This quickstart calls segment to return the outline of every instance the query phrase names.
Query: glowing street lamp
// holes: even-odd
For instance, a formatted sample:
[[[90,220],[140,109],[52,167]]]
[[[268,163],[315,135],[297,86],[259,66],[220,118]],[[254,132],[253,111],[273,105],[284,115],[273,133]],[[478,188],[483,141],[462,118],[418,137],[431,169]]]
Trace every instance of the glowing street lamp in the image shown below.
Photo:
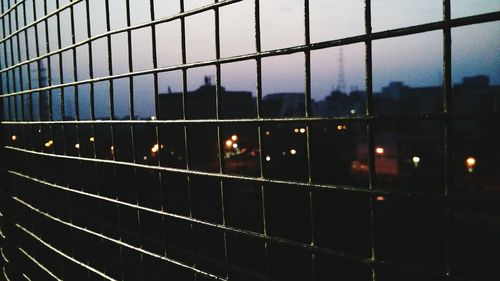
[[[238,140],[238,136],[236,135],[232,135],[231,138],[232,141],[237,141]]]
[[[154,153],[158,153],[159,149],[159,145],[157,144],[153,145],[153,147],[151,149],[151,151],[154,155]]]
[[[12,141],[16,141],[17,140],[17,136],[16,135],[12,135],[11,138]]]
[[[233,143],[233,141],[231,140],[227,140],[225,143],[225,144],[228,148],[232,147]]]
[[[477,160],[473,157],[468,157],[465,162],[466,164],[467,169],[469,173],[473,173],[474,171],[474,167],[476,166],[477,162]]]
[[[297,154],[297,150],[295,149],[291,149],[290,152],[291,155],[296,155]]]
[[[382,155],[386,152],[385,151],[383,147],[377,147],[375,150],[376,154],[381,155]]]
[[[54,143],[53,140],[50,140],[48,141],[43,145],[47,148],[50,148],[53,144]]]
[[[475,166],[476,162],[476,159],[472,157],[470,157],[466,159],[466,162],[467,166]]]
[[[337,130],[341,131],[342,130],[347,130],[347,125],[338,125],[337,128]]]
[[[413,165],[414,163],[415,168],[417,168],[421,160],[421,158],[417,156],[414,156],[412,159]]]

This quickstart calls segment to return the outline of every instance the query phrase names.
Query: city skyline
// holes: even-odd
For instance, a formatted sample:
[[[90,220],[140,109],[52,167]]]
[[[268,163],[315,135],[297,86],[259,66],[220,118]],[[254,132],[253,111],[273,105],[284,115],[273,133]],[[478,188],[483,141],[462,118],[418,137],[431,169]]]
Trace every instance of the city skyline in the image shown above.
[[[441,85],[425,85],[416,87],[408,84],[404,81],[390,81],[380,89],[373,93],[376,100],[389,97],[388,94],[392,91],[400,89],[423,89],[421,93],[412,94],[412,98],[418,97],[422,100],[430,98],[426,93],[429,89],[433,89],[432,99],[436,101],[441,101],[442,92]],[[149,119],[155,115],[154,110],[154,92],[151,78],[146,81],[142,81],[148,90],[150,98],[148,100],[136,98],[142,102],[136,102],[135,107],[135,118],[144,119]],[[96,118],[101,119],[109,119],[109,86],[103,84],[95,86],[95,106]],[[119,93],[115,93],[115,117],[119,119],[126,118],[130,118],[128,103],[128,94]],[[79,95],[80,119],[85,120],[90,118],[90,98],[88,94],[89,88],[87,87],[87,91],[80,91]],[[469,77],[463,77],[460,83],[453,84],[453,92],[455,98],[457,89],[466,83],[472,83],[484,77],[487,81],[487,87],[492,89],[500,87],[500,84],[492,84],[490,77],[485,75],[477,75]],[[315,99],[313,94],[312,101],[315,113],[313,114],[327,115],[332,113],[326,112],[319,112],[320,104],[325,102],[334,95],[339,93],[335,87],[332,87],[327,95],[325,95],[320,99]],[[65,118],[75,119],[73,104],[74,106],[73,91],[65,94],[66,114]],[[160,81],[158,82],[165,86],[159,89],[159,97],[171,94],[180,94],[183,88],[177,88]],[[270,97],[282,94],[292,94],[300,96],[301,99],[305,98],[304,91],[292,91],[294,92],[285,91],[271,92],[263,94],[263,101],[267,101]],[[230,88],[223,84],[221,86],[224,92],[248,93],[254,101],[256,96],[254,91],[248,89]],[[366,98],[364,89],[350,89],[340,93],[347,97],[351,96],[354,92],[364,104]],[[205,79],[199,81],[198,87],[188,87],[188,95],[201,91],[203,94],[203,88],[207,84],[206,78],[214,78],[209,76],[204,76]],[[60,107],[55,107],[53,113],[55,121],[63,118],[60,112]],[[53,104],[57,104],[60,99],[60,90],[52,94]],[[357,111],[356,115],[363,114],[364,110],[364,106]],[[128,92],[128,83],[120,85]],[[215,89],[214,80],[208,82]],[[486,87],[483,85],[472,85],[474,87]],[[179,102],[179,110],[182,111],[182,106]],[[479,98],[483,93],[477,93]],[[140,81],[134,85],[141,85]],[[182,114],[175,118],[182,118]],[[115,89],[119,86],[115,84]],[[434,110],[439,112],[439,108]]]
[[[403,81],[412,86],[437,85],[442,81],[442,31],[432,31],[413,35],[373,41],[373,91],[378,91],[390,81]],[[484,74],[490,77],[492,84],[500,84],[500,47],[494,35],[500,33],[500,22],[491,22],[452,29],[452,83],[459,83],[463,77]],[[319,0],[310,2],[311,43],[319,42],[364,34],[363,0],[356,0],[340,4],[336,1]],[[278,0],[261,2],[261,38],[263,51],[304,44],[303,1]],[[254,1],[246,0],[220,8],[220,49],[222,58],[238,55],[255,53]],[[372,10],[373,32],[381,31],[441,20],[441,1],[429,0],[415,2],[410,1],[379,0],[374,2]],[[291,55],[263,58],[263,89],[265,93],[283,91],[302,91],[304,87],[305,59],[302,53]],[[186,63],[215,59],[215,20],[213,11],[207,11],[186,19]],[[311,51],[312,88],[313,98],[320,99],[328,95],[330,89],[335,88],[339,70],[338,59],[339,47]],[[182,63],[180,20],[156,25],[158,67],[167,67]],[[347,88],[363,89],[365,78],[365,48],[363,42],[344,46],[345,81]],[[132,71],[138,71],[152,68],[152,47],[151,28],[142,28],[131,32]],[[255,60],[222,65],[224,84],[233,89],[255,89]],[[454,0],[452,4],[452,18],[474,15],[480,13],[500,10],[500,2],[492,0],[484,0],[475,2]],[[113,74],[129,73],[127,33],[111,35]],[[109,75],[107,38],[92,41],[93,70],[95,78]],[[91,37],[107,32],[103,2],[90,0]],[[52,56],[52,85],[71,82],[73,77],[72,57],[71,52],[64,52],[62,60],[64,79],[59,78],[58,59]],[[111,0],[110,29],[127,27],[125,1]],[[130,1],[133,12],[129,24],[134,25],[149,21],[149,2]],[[84,45],[76,48],[78,80],[89,79],[88,47]],[[75,41],[79,42],[87,38],[86,24],[82,20],[86,18],[85,5],[77,4],[74,9],[76,23],[75,30]],[[155,0],[155,18],[172,16],[179,12],[178,3]],[[71,34],[68,11],[61,14],[61,47],[71,46]],[[204,75],[211,74],[203,69],[189,69],[188,87],[196,88]],[[58,39],[55,32],[49,32],[48,41],[41,35],[39,46],[49,43],[51,51],[57,49]],[[185,10],[191,10],[214,2],[209,0],[185,0]],[[32,39],[28,44],[30,57],[35,56],[35,43]],[[51,20],[48,25],[48,32],[57,28],[55,21]],[[169,83],[180,88],[181,79]],[[54,10],[53,3],[48,3],[48,11]],[[209,67],[211,72],[215,73],[215,67]],[[41,56],[46,48],[40,48]],[[272,20],[279,17],[280,21]],[[387,13],[389,6],[391,13]]]

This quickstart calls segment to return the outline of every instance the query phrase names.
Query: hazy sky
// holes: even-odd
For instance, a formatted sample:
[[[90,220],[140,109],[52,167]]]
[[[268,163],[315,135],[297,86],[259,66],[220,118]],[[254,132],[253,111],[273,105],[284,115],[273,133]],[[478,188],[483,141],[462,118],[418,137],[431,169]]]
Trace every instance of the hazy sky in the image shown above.
[[[412,86],[439,85],[442,79],[442,31],[435,31],[415,35],[373,41],[373,73],[375,92],[392,81],[401,81]],[[500,84],[500,22],[495,22],[453,29],[453,80],[456,84],[465,76],[484,74],[489,76],[493,84]],[[364,0],[310,0],[311,42],[317,42],[364,34]],[[261,0],[261,34],[263,51],[304,44],[304,29],[303,0]],[[442,20],[442,0],[372,0],[372,24],[374,32]],[[244,0],[220,9],[220,24],[221,56],[226,57],[255,52],[254,0]],[[304,54],[298,54],[263,59],[263,82],[264,94],[287,91],[304,92]],[[186,19],[187,61],[192,62],[215,59],[214,12],[208,11]],[[329,48],[312,52],[312,94],[314,99],[321,99],[337,86],[339,66],[339,48]],[[181,63],[181,47],[180,20],[157,25],[158,66],[169,66]],[[222,65],[222,83],[227,89],[255,91],[255,61]],[[364,89],[364,43],[343,46],[346,88]],[[152,68],[152,49],[151,28],[132,31],[132,54],[134,71]],[[452,0],[452,18],[500,10],[500,0]],[[152,107],[152,77],[138,77],[135,81],[137,110],[140,115],[147,115]],[[112,35],[114,74],[129,72],[128,63],[127,34]],[[94,77],[108,75],[107,40],[103,38],[93,42]],[[104,8],[104,0],[90,0],[91,34],[95,36],[106,31]],[[137,24],[150,21],[149,0],[131,0],[131,24]],[[112,29],[122,28],[126,26],[125,0],[110,0]],[[156,18],[174,15],[179,11],[179,1],[155,0]],[[75,6],[76,20],[76,41],[86,39],[85,8],[83,1]],[[174,91],[181,90],[181,77],[179,72],[161,74],[160,91],[166,92],[169,86]],[[215,75],[215,67],[188,70],[189,89],[194,89],[203,82],[203,75]],[[119,81],[115,87],[119,104],[118,113],[126,113],[128,109],[128,81]],[[79,80],[89,78],[87,46],[77,48]],[[62,27],[62,46],[71,45],[69,27],[69,12],[61,14]],[[71,81],[72,66],[71,53],[63,53],[64,82]],[[57,45],[56,24],[54,20],[49,22],[49,43],[55,50]],[[213,0],[184,0],[186,11],[215,1]],[[97,101],[106,106],[107,95]],[[55,70],[54,83],[60,82]],[[104,85],[100,89],[105,92],[108,86]],[[33,42],[29,52],[34,53]]]
[[[374,78],[375,90],[390,82],[396,79],[415,86],[440,84],[442,64],[442,31],[377,41],[373,45]],[[488,74],[494,83],[500,83],[500,40],[500,22],[453,29],[454,81],[458,82],[464,75]],[[329,0],[310,0],[311,40],[315,42],[364,34],[364,0],[335,1]],[[263,49],[268,50],[304,44],[303,0],[263,0],[261,4],[261,32]],[[442,15],[442,0],[373,0],[373,31],[379,31],[441,20]],[[221,52],[223,57],[255,52],[253,0],[246,0],[221,8]],[[264,60],[264,92],[289,91],[303,91],[304,59],[302,54]],[[186,19],[187,59],[191,62],[215,58],[214,12],[208,12]],[[338,83],[338,48],[313,52],[313,94],[318,97],[325,95]],[[180,63],[180,27],[177,21],[159,26],[159,60],[161,67]],[[364,86],[364,49],[362,44],[343,47],[347,88]],[[500,10],[500,2],[496,0],[452,0],[452,17],[458,17]],[[151,67],[150,53],[151,49],[149,29],[134,32],[133,39],[138,44],[134,51],[134,69],[146,69]],[[232,68],[231,76],[224,80],[228,88],[255,89],[252,67],[227,67]],[[126,72],[126,36],[115,36],[115,45],[123,47],[115,50],[116,72]],[[132,24],[147,21],[150,15],[144,1],[132,1],[134,14]],[[119,0],[113,0],[112,28],[124,27],[124,7]],[[155,1],[159,17],[174,14],[178,7],[177,1]],[[214,0],[186,0],[186,10],[212,3]],[[199,84],[204,74],[194,70],[189,83]],[[104,31],[96,29],[96,34]],[[172,83],[174,88],[180,84]]]

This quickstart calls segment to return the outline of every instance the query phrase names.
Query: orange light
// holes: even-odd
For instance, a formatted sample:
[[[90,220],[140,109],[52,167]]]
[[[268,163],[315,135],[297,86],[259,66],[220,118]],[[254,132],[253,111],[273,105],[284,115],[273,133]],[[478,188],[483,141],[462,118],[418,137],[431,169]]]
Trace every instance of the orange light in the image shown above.
[[[54,142],[51,140],[50,140],[43,145],[48,148],[52,146]]]
[[[384,148],[380,147],[377,147],[375,150],[376,154],[381,154],[379,155],[384,154],[385,151]]]
[[[299,133],[299,128],[295,128],[294,131],[295,133]]]
[[[266,136],[268,136],[272,133],[269,131],[267,131],[265,132]]]
[[[160,145],[156,144],[151,148],[151,152],[153,153],[157,153],[159,150],[159,146]]]
[[[477,162],[475,158],[474,157],[470,157],[466,159],[466,163],[467,167],[473,167],[475,166]]]
[[[347,130],[347,125],[338,125],[337,128],[337,130],[340,130],[338,131],[343,130]]]
[[[291,149],[290,152],[292,155],[296,155],[297,154],[297,150],[293,149]]]
[[[231,140],[227,140],[225,143],[226,146],[228,147],[232,147],[233,143],[233,141]]]
[[[16,135],[12,135],[11,138],[12,141],[16,141],[17,140],[17,136]]]
[[[237,141],[238,140],[238,136],[236,135],[232,135],[231,138],[232,141]]]
[[[383,196],[378,196],[374,199],[376,199],[376,201],[385,201],[385,197]]]

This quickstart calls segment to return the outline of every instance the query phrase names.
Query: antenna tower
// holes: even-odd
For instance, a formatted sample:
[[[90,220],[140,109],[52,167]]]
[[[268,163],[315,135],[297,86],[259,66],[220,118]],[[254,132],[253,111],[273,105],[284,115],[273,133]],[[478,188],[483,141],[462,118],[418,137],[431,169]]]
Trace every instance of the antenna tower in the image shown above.
[[[345,75],[344,62],[344,58],[343,49],[341,46],[339,49],[339,62],[338,60],[339,70],[338,77],[337,86],[336,90],[339,92],[345,93],[346,91]]]

